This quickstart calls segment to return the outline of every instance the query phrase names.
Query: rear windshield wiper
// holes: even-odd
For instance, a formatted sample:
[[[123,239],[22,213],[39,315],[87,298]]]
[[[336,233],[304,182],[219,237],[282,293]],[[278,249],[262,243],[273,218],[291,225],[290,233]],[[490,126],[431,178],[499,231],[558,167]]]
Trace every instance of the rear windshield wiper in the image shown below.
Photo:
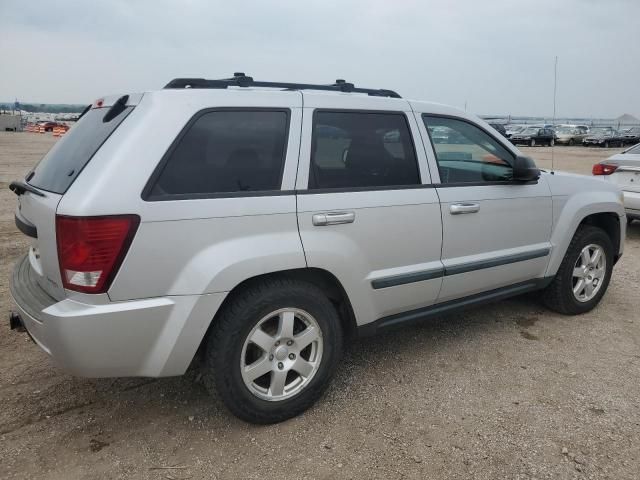
[[[127,102],[129,98],[129,95],[124,95],[117,100],[107,112],[103,118],[103,123],[107,123],[122,113],[127,107]]]
[[[12,181],[9,186],[9,189],[19,196],[25,193],[25,191],[29,191],[29,192],[42,197],[47,197],[44,193],[32,186],[28,184],[21,181]]]

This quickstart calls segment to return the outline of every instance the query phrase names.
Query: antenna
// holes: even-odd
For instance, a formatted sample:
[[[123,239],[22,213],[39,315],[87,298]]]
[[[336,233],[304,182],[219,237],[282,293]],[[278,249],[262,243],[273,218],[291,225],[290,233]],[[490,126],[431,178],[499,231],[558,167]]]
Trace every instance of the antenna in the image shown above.
[[[556,111],[556,105],[557,83],[557,74],[558,56],[555,56],[554,69],[554,79],[553,102],[553,119],[552,123],[554,130],[554,143],[551,149],[551,173],[554,174],[554,161],[555,139],[555,133]]]

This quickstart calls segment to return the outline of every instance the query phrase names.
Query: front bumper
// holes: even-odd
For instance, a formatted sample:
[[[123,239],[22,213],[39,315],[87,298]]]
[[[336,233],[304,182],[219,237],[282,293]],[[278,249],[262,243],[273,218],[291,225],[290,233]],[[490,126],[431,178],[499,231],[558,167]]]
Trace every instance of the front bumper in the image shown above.
[[[214,315],[224,299],[225,293],[202,295],[173,296],[97,304],[90,304],[69,298],[59,301],[48,296],[36,282],[27,256],[16,263],[10,284],[10,290],[23,326],[40,348],[50,355],[54,363],[63,369],[75,375],[87,377],[115,377],[134,376],[157,377],[183,374],[189,366]]]

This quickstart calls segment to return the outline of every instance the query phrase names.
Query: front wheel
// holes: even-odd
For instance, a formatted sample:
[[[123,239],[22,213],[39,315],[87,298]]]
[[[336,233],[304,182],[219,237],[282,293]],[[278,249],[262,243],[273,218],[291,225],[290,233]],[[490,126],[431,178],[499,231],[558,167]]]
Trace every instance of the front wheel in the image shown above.
[[[536,143],[535,139],[531,139],[530,142],[530,146],[533,147],[537,144]]]
[[[555,143],[554,139],[551,139],[549,142],[549,146],[552,147],[553,147]]]
[[[575,143],[573,139],[569,139],[568,144],[570,146],[574,146],[574,142]]]
[[[579,227],[570,244],[563,260],[553,281],[543,292],[543,301],[550,309],[562,314],[573,315],[584,313],[593,309],[599,302],[606,291],[611,277],[613,266],[613,245],[608,235],[602,229],[592,226],[586,225]]]
[[[607,141],[605,141],[604,146],[604,148],[609,148],[610,146],[609,142]]]
[[[262,424],[276,423],[298,415],[311,406],[322,394],[329,383],[341,355],[343,338],[340,320],[334,306],[319,288],[309,283],[286,279],[273,279],[247,288],[234,296],[214,320],[215,324],[208,338],[205,359],[205,383],[209,389],[215,390],[232,413],[245,421]]]

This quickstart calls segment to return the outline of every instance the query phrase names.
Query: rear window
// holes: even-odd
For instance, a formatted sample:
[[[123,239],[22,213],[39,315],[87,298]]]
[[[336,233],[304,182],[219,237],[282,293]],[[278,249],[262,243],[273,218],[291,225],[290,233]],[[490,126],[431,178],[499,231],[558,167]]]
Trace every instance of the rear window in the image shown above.
[[[66,191],[102,145],[135,107],[126,107],[121,113],[112,118],[108,117],[109,108],[92,109],[88,111],[42,159],[36,166],[32,173],[28,175],[28,183],[43,190],[59,194],[65,193]]]
[[[157,172],[150,181],[151,193],[144,197],[150,200],[188,198],[204,198],[214,196],[241,195],[245,192],[260,192],[280,190],[286,151],[289,112],[285,110],[215,110],[202,113],[193,120],[166,155]]]
[[[640,144],[637,145],[629,149],[625,152],[623,153],[632,154],[640,154]]]
[[[309,189],[355,188],[380,188],[420,184],[420,180],[417,161],[409,128],[404,113],[344,112],[318,111],[314,114],[313,140],[309,185]]]

